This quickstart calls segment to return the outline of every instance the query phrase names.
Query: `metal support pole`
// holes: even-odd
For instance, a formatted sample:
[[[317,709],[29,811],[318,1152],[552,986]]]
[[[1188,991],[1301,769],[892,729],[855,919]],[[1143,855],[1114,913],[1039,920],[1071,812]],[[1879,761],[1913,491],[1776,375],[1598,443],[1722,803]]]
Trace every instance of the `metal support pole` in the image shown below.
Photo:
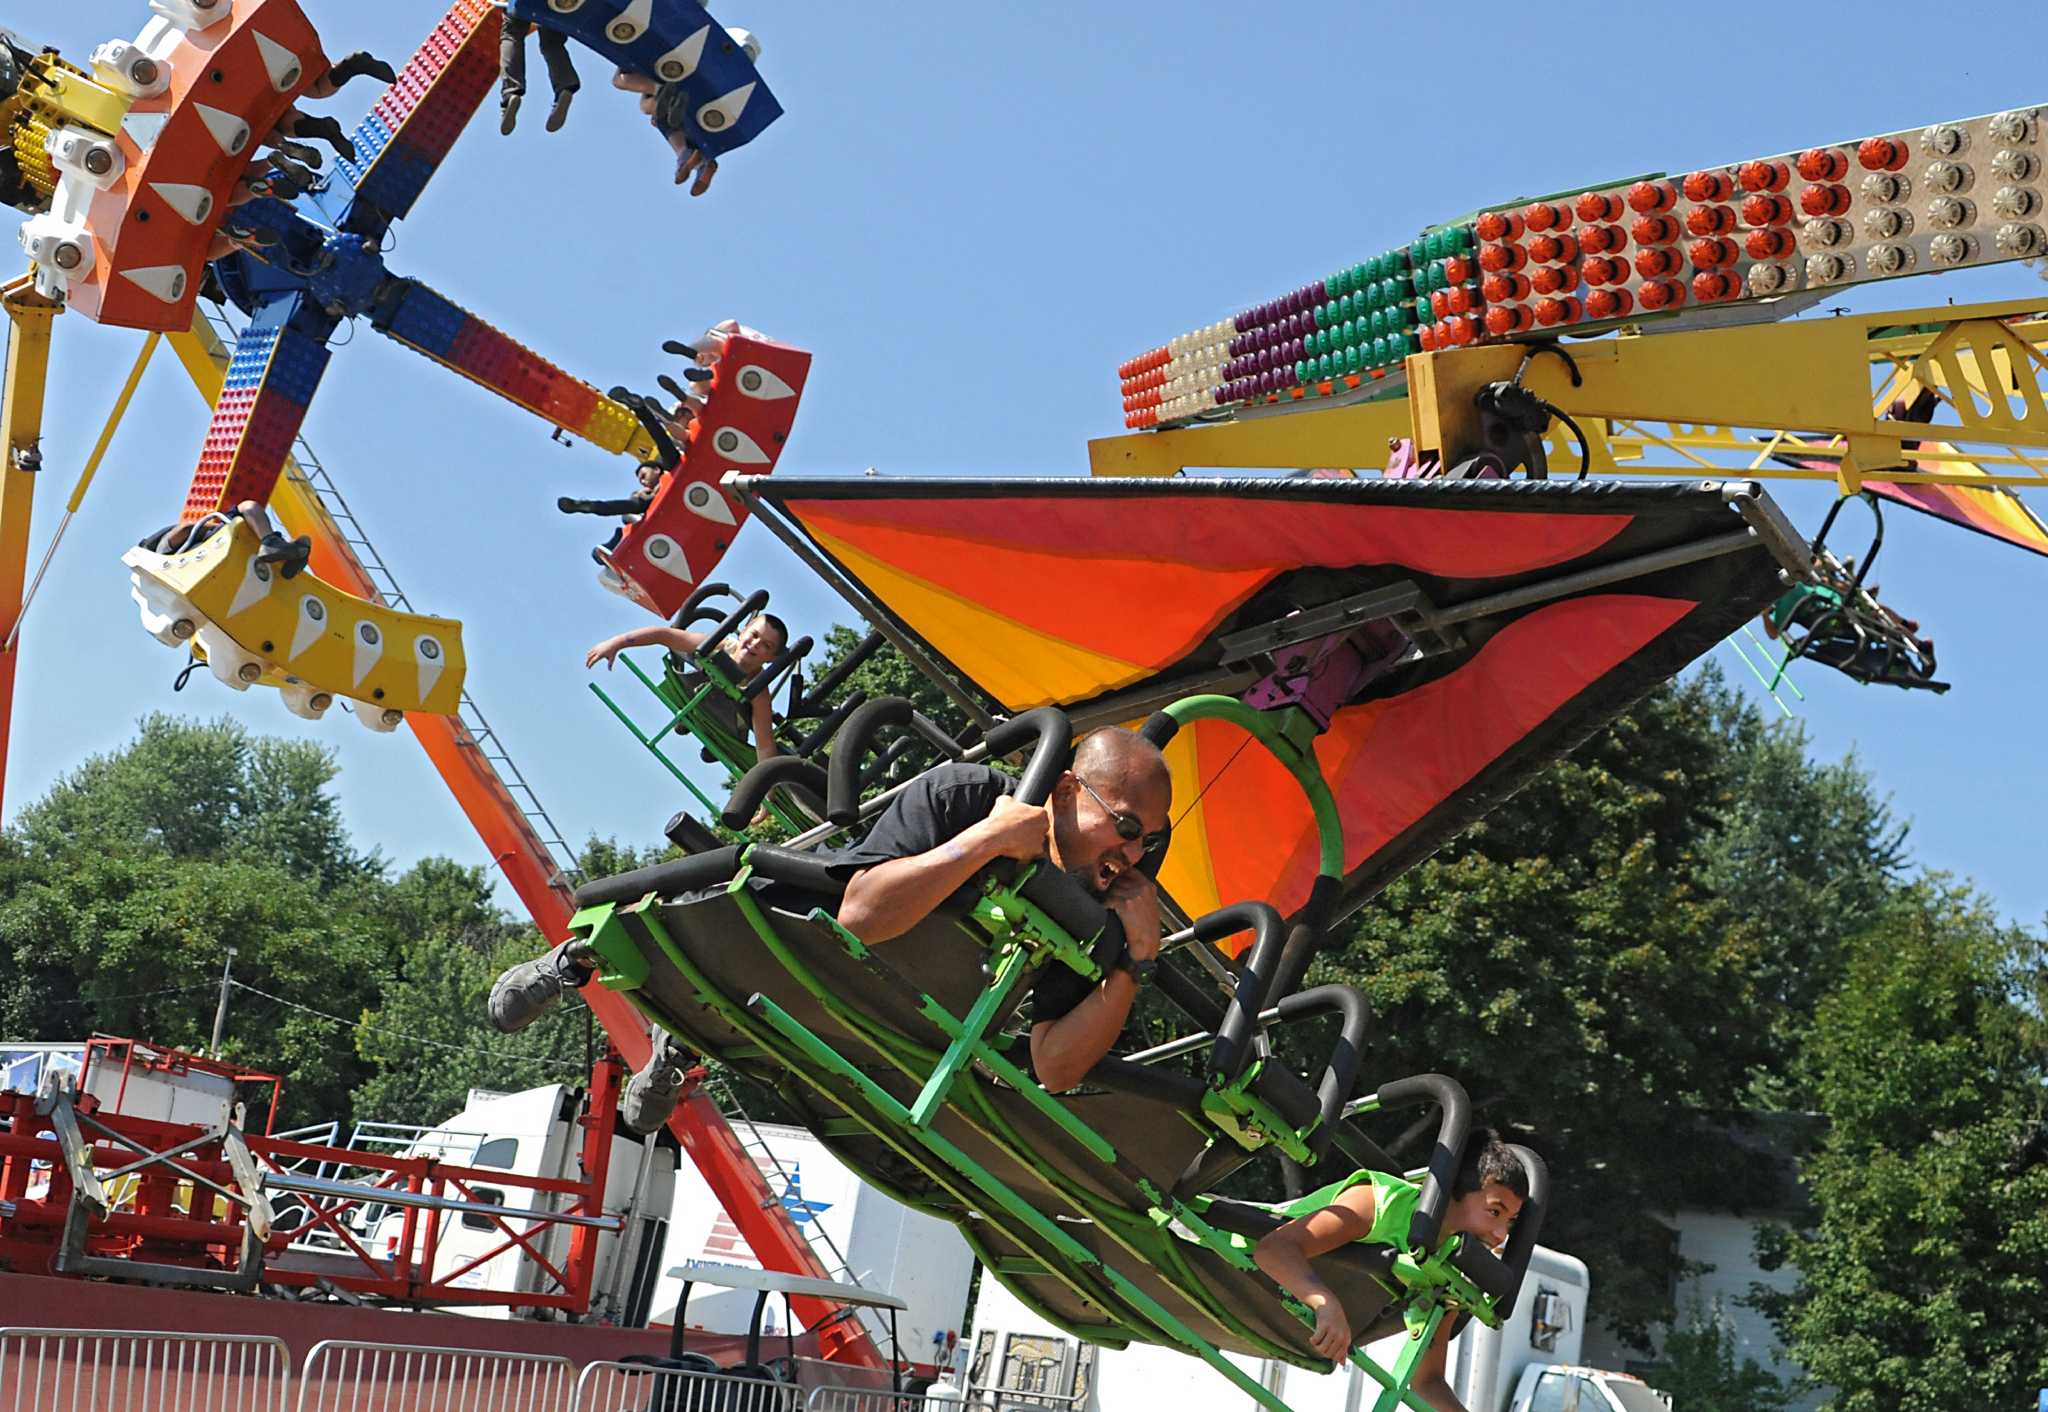
[[[41,463],[40,445],[52,325],[62,306],[37,294],[30,279],[24,277],[0,287],[0,300],[9,321],[4,390],[0,395],[0,638],[14,638],[21,614],[36,473]],[[18,649],[0,652],[0,787],[4,787],[4,777]]]
[[[232,962],[237,953],[236,948],[229,946],[224,963],[217,1008],[208,1053],[215,1059],[220,1059],[226,1018],[231,988],[231,972]]]

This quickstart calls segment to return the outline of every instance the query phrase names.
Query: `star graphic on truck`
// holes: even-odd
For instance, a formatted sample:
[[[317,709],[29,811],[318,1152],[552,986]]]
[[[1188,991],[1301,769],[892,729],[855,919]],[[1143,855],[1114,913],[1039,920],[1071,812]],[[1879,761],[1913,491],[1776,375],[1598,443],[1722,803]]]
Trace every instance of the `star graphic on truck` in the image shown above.
[[[803,1197],[800,1184],[800,1164],[793,1164],[780,1200],[796,1225],[802,1227],[831,1207],[835,1203],[809,1201]]]

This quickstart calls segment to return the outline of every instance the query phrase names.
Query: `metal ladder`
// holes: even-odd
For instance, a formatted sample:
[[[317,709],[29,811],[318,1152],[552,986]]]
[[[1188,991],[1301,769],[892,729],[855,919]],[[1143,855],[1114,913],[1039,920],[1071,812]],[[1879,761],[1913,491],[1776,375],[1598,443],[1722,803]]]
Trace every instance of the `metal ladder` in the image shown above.
[[[722,1079],[713,1078],[707,1085],[741,1146],[771,1184],[778,1200],[789,1190],[794,1174],[788,1169],[747,1112],[732,1087]],[[835,1282],[864,1287],[845,1256],[821,1222],[814,1222],[804,1235],[827,1269],[827,1277]],[[885,1347],[888,1334],[887,1324],[871,1311],[857,1310],[879,1347]]]
[[[481,754],[496,771],[513,801],[545,846],[568,886],[580,881],[580,862],[467,689],[460,697],[459,715]],[[373,581],[384,604],[409,612],[417,611],[368,537],[332,477],[302,434],[294,440],[293,458],[302,478],[342,530],[342,536]],[[239,335],[221,310],[201,305],[217,334],[232,348]],[[284,474],[293,474],[289,464]]]

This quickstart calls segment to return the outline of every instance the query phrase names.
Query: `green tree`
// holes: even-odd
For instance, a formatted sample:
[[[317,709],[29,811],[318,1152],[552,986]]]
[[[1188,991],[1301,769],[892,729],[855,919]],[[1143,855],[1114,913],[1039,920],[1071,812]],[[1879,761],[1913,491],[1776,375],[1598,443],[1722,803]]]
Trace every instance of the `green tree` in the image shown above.
[[[602,1049],[603,1032],[592,1029],[589,1008],[572,995],[518,1035],[498,1035],[485,1021],[485,1001],[498,973],[535,953],[538,938],[529,927],[484,951],[453,935],[426,935],[407,948],[397,970],[353,1033],[354,1044],[373,1070],[353,1094],[356,1113],[388,1122],[441,1123],[461,1109],[474,1086],[513,1091],[555,1082],[581,1086],[587,1078],[592,1046]]]
[[[946,693],[921,672],[892,644],[886,642],[850,674],[834,699],[843,699],[845,694],[860,690],[870,699],[887,696],[907,697],[928,719],[958,737],[967,731],[971,723],[966,713]],[[862,641],[865,635],[845,625],[835,625],[825,633],[818,668],[806,674],[813,680],[821,679]]]
[[[1714,826],[1700,838],[1701,885],[1724,901],[1770,943],[1759,952],[1756,979],[1769,997],[1772,1047],[1779,1053],[1796,1052],[1820,998],[1833,988],[1849,938],[1889,902],[1907,866],[1906,826],[1893,815],[1853,756],[1831,763],[1813,762],[1804,730],[1797,723],[1766,718],[1749,698],[1724,688],[1711,671],[1686,688],[1706,712],[1728,795]],[[1787,1066],[1775,1065],[1758,1073],[1758,1099],[1767,1107],[1803,1107],[1805,1096],[1793,1091]]]
[[[25,810],[9,831],[0,874],[0,1030],[22,1037],[64,1039],[100,1030],[198,1050],[208,1042],[220,967],[233,945],[238,989],[231,999],[226,1056],[288,1077],[288,1116],[294,1121],[338,1115],[365,1068],[343,1032],[291,1002],[317,996],[320,1009],[344,1012],[373,998],[397,937],[368,903],[382,884],[382,862],[351,847],[331,791],[333,757],[319,746],[254,738],[230,719],[204,723],[157,715],[144,720],[134,743],[88,760]]]
[[[1829,1406],[1847,1412],[2019,1406],[2048,1382],[2048,1346],[2041,1334],[2048,1303],[2048,1039],[2040,1006],[2048,960],[2041,938],[1999,925],[1981,898],[1931,881],[1900,897],[1850,948],[1838,985],[1821,1003],[1801,1068],[1829,1121],[1828,1133],[1801,1169],[1818,1217],[1812,1229],[1785,1236],[1778,1251],[1802,1272],[1798,1290],[1770,1306],[1790,1352],[1816,1379],[1840,1390]]]
[[[1737,1358],[1737,1343],[1718,1302],[1711,1310],[1698,1301],[1688,1312],[1686,1323],[1671,1330],[1664,1339],[1661,1366],[1649,1379],[1682,1412],[1782,1412],[1793,1405],[1791,1388],[1751,1358]]]

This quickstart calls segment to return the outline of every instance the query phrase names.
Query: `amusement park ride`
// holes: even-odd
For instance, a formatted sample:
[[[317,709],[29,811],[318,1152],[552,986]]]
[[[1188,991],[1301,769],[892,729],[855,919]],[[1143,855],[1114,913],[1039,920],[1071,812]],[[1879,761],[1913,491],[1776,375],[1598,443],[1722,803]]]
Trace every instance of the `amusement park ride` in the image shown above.
[[[409,724],[549,939],[575,938],[603,978],[583,992],[629,1064],[646,1058],[649,1020],[775,1089],[864,1178],[959,1225],[986,1265],[1045,1317],[1098,1342],[1156,1341],[1203,1356],[1260,1402],[1279,1407],[1223,1350],[1325,1366],[1246,1252],[1272,1213],[1216,1195],[1225,1175],[1272,1154],[1291,1178],[1323,1158],[1400,1171],[1357,1120],[1425,1102],[1439,1111],[1415,1227],[1399,1249],[1353,1249],[1329,1262],[1356,1331],[1414,1334],[1378,1406],[1410,1405],[1417,1357],[1443,1323],[1511,1307],[1540,1228],[1547,1179],[1524,1151],[1532,1199],[1503,1254],[1435,1238],[1469,1114],[1462,1088],[1436,1074],[1363,1085],[1371,1015],[1350,989],[1299,985],[1341,919],[1617,712],[1761,614],[1783,668],[1811,659],[1865,682],[1945,691],[1921,628],[1879,601],[1861,563],[1795,531],[1757,481],[1820,479],[2048,553],[2048,533],[2012,493],[2048,476],[2048,298],[1791,321],[1850,284],[2048,255],[2045,114],[2025,108],[1721,165],[1503,201],[1157,346],[1119,368],[1127,434],[1091,443],[1092,480],[771,478],[808,376],[808,355],[730,324],[683,350],[699,364],[676,405],[583,384],[384,260],[388,241],[502,71],[523,85],[523,36],[537,26],[562,105],[571,39],[654,88],[653,118],[699,178],[780,114],[746,44],[686,0],[458,0],[350,139],[298,107],[373,63],[330,64],[296,0],[151,0],[157,19],[80,67],[11,42],[0,55],[0,189],[23,211],[33,274],[6,289],[11,330],[0,498],[0,733],[12,688],[47,349],[58,312],[167,336],[215,409],[174,535],[126,556],[145,626],[234,689],[271,686],[302,716],[343,701],[373,730]],[[463,724],[460,625],[388,605],[289,454],[340,325],[355,317],[576,436],[669,474],[606,558],[600,581],[665,620],[714,623],[703,648],[648,684],[666,717],[641,742],[688,734],[732,776],[723,822],[743,833],[765,807],[795,839],[730,845],[685,815],[671,829],[681,860],[574,888]],[[1003,1026],[1042,966],[1103,976],[1122,949],[1116,918],[1049,868],[985,878],[976,897],[874,952],[832,920],[840,881],[812,850],[872,815],[914,762],[1027,755],[1018,797],[1042,802],[1080,730],[1134,723],[1166,753],[1184,803],[1154,869],[1178,923],[1158,985],[1191,1024],[1185,1039],[1099,1064],[1080,1095],[1046,1093]],[[957,740],[902,701],[837,695],[845,670],[805,688],[802,641],[742,681],[711,650],[767,601],[709,581],[712,567],[752,513],[875,626],[977,723]],[[704,1099],[685,1102],[674,1126],[764,1264],[816,1274],[815,1260]],[[1275,1058],[1264,1032],[1320,1016],[1341,1029],[1325,1066],[1302,1077]],[[777,757],[757,766],[730,709],[787,684]],[[231,354],[196,307],[203,297],[241,311]],[[849,1320],[833,1356],[879,1357]],[[1186,476],[1189,469],[1310,472],[1292,477]],[[284,530],[267,538],[242,505],[267,506]],[[310,136],[339,153],[321,174]]]

